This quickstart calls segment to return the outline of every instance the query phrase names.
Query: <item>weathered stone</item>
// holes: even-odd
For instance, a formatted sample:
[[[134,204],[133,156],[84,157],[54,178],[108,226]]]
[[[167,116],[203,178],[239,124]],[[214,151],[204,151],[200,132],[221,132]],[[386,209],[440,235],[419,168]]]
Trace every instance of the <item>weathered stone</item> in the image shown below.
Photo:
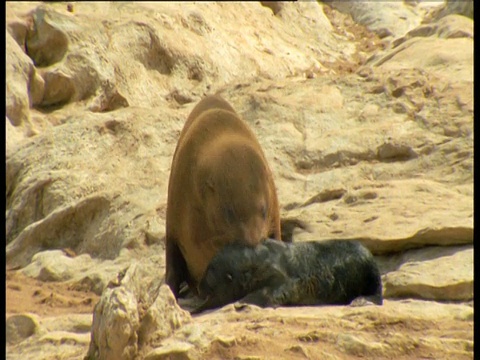
[[[469,18],[473,19],[473,8],[474,0],[446,0],[438,10],[432,15],[434,19],[440,19],[451,14],[459,14]]]
[[[137,354],[138,348],[138,339],[137,332],[140,325],[139,321],[138,306],[135,296],[123,286],[111,289],[106,289],[102,295],[102,297],[95,307],[92,326],[91,339],[87,357],[90,359],[110,360],[117,359],[132,359]]]
[[[302,346],[300,345],[295,345],[291,347],[284,350],[289,351],[295,354],[298,354],[304,357],[305,358],[309,359],[310,357],[307,350]]]
[[[429,247],[417,250],[411,250],[402,255],[400,259],[400,265],[397,269],[386,274],[383,279],[385,297],[412,297],[443,301],[467,301],[473,299],[473,246],[459,247]]]
[[[57,331],[52,331],[39,338],[39,343],[49,343],[58,346],[65,344],[70,345],[78,345],[76,344],[88,345],[90,341],[90,334],[86,333],[82,334],[78,334],[69,332]]]
[[[13,241],[8,244],[6,252],[7,260],[7,264],[12,267],[28,265],[35,253],[46,249],[65,248],[80,249],[85,246],[88,250],[88,244],[81,244],[83,236],[93,230],[91,221],[95,218],[100,221],[105,217],[109,204],[109,199],[105,196],[95,196],[87,198],[72,206],[67,206],[51,213],[50,215],[43,219],[26,227]],[[101,248],[105,248],[105,244],[101,244],[90,242],[92,249],[90,249],[91,253],[98,253]],[[115,249],[109,248],[107,252],[115,251]],[[59,230],[63,236],[58,235]],[[117,248],[117,253],[121,249]],[[111,256],[115,256],[111,252]]]
[[[47,251],[39,252],[32,257],[31,263],[22,270],[24,274],[42,281],[66,281],[72,279],[77,271],[83,272],[89,269],[94,263],[88,254],[81,255],[77,257],[73,258],[66,256],[63,250],[53,250]]]
[[[375,254],[388,254],[428,245],[443,245],[471,244],[473,240],[473,203],[471,197],[433,182],[420,180],[397,180],[390,182],[378,183],[360,182],[352,186],[352,190],[340,199],[321,203],[313,203],[309,206],[289,211],[289,215],[294,215],[311,224],[311,233],[297,233],[295,241],[330,239],[328,238],[358,239]],[[454,215],[451,210],[454,203],[457,210],[459,216]],[[310,219],[322,219],[315,223]],[[422,196],[422,201],[418,201],[418,196]]]
[[[27,34],[29,25],[28,20],[23,17],[20,17],[15,14],[7,12],[7,24],[6,28],[8,32],[18,44],[22,50],[25,50],[25,41]]]
[[[384,161],[387,160],[407,160],[412,158],[416,158],[418,156],[415,152],[409,145],[386,143],[378,147],[377,151],[377,155],[379,159]]]
[[[100,301],[95,308],[92,329],[92,338],[89,351],[90,358],[114,358],[114,356],[122,356],[127,359],[138,355],[139,351],[143,353],[150,349],[158,346],[162,340],[168,337],[178,328],[191,321],[191,315],[179,307],[169,287],[160,283],[159,277],[155,275],[155,270],[146,264],[134,263],[120,275],[116,284],[112,283],[103,293]],[[118,322],[125,324],[117,328],[110,328],[111,325]],[[118,305],[125,310],[119,312]],[[120,351],[125,346],[126,351]]]
[[[342,0],[337,1],[330,0],[325,2],[340,11],[350,14],[355,21],[366,26],[377,33],[382,38],[389,36],[397,37],[403,35],[409,30],[419,25],[422,19],[422,12],[408,6],[402,2],[385,2],[375,1],[363,3],[353,0],[348,1]]]
[[[33,13],[33,28],[27,33],[26,45],[28,49],[28,54],[32,59],[37,67],[46,67],[62,60],[68,49],[68,39],[65,33],[57,24],[62,22],[66,28],[75,26],[73,21],[67,17],[49,9],[44,6],[40,6]]]
[[[7,156],[12,153],[17,146],[21,143],[24,138],[23,131],[17,127],[13,126],[11,121],[6,116],[6,126],[5,130],[6,140],[6,151],[8,151]]]
[[[383,344],[367,341],[358,336],[348,333],[343,333],[337,335],[337,343],[338,347],[342,349],[346,353],[350,355],[357,356],[377,356],[382,355],[382,351],[384,347]]]
[[[25,54],[7,31],[6,36],[7,47],[9,50],[6,54],[6,116],[13,126],[29,125],[30,120],[30,114],[29,110],[30,106],[29,93],[29,79],[35,71],[31,60]]]
[[[214,341],[218,343],[224,347],[228,348],[233,346],[237,343],[237,339],[235,337],[231,336],[217,336]]]
[[[145,356],[145,360],[165,360],[169,359],[174,360],[191,360],[193,359],[188,353],[194,346],[188,343],[182,342],[175,342],[177,343],[172,343],[167,346],[155,349],[150,352]]]
[[[149,346],[156,347],[164,339],[170,336],[174,331],[192,320],[190,314],[178,306],[170,289],[167,285],[162,285],[157,297],[154,302],[146,311],[141,321],[141,325],[139,331],[139,343],[143,345],[148,342]]]
[[[393,43],[394,47],[399,45],[409,39],[415,37],[424,37],[435,36],[446,39],[453,38],[459,38],[464,37],[469,38],[473,38],[473,21],[463,16],[457,15],[449,15],[443,18],[442,18],[436,22],[422,25],[408,32],[404,37],[396,39]]]
[[[68,333],[79,334],[86,334],[90,335],[92,322],[92,314],[67,314],[69,315],[64,315],[42,318],[41,323],[41,327],[43,331],[50,332]]]
[[[31,336],[38,330],[39,325],[37,316],[33,314],[21,314],[19,315],[13,315],[7,318],[6,323],[6,339],[7,343],[12,344],[18,343]]]

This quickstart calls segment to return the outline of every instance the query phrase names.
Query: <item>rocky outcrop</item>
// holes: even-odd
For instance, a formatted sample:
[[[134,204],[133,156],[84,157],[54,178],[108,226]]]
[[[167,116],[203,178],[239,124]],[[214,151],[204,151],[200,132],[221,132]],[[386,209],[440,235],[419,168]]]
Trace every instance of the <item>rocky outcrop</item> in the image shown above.
[[[428,247],[423,249],[407,251],[396,259],[389,258],[388,263],[399,263],[398,267],[386,273],[383,279],[385,297],[400,298],[411,297],[442,301],[468,301],[473,300],[473,245],[460,247]]]
[[[176,302],[175,298],[167,285],[162,285],[158,277],[152,276],[152,272],[141,266],[133,264],[126,271],[119,283],[113,284],[103,292],[101,299],[95,306],[91,333],[92,335],[87,357],[89,359],[131,359],[172,334],[174,330],[191,321],[190,314],[179,307]]]
[[[445,0],[444,4],[440,7],[435,9],[435,11],[431,13],[431,17],[434,21],[440,19],[445,16],[452,14],[457,14],[462,15],[471,19],[473,19],[473,0]]]
[[[377,2],[332,1],[322,2],[203,3],[7,3],[6,25],[6,268],[53,287],[57,284],[102,296],[94,311],[85,315],[55,314],[55,292],[30,306],[53,304],[46,313],[7,312],[7,353],[9,359],[82,359],[87,353],[90,358],[280,358],[347,358],[353,356],[373,358],[473,357],[473,180],[473,20],[469,17],[470,2],[438,4],[407,2]],[[172,156],[183,123],[197,101],[206,94],[218,93],[227,99],[257,135],[274,174],[283,219],[301,220],[306,229],[295,229],[294,240],[359,239],[374,253],[382,271],[385,306],[260,309],[232,305],[192,318],[176,305],[168,288],[162,284],[165,269],[164,244],[167,187]],[[20,286],[7,287],[7,291],[25,292]],[[41,297],[28,293],[20,302]]]
[[[407,2],[394,2],[384,3],[372,1],[372,2],[362,2],[354,0],[341,1],[330,0],[325,2],[337,10],[351,15],[354,21],[366,26],[371,30],[377,33],[381,38],[390,37],[397,37],[402,36],[408,31],[420,25],[424,14],[423,8],[410,6]]]
[[[92,314],[71,314],[67,316],[56,316],[52,317],[44,316],[40,317],[34,314],[20,314],[7,317],[7,340],[11,345],[8,351],[8,359],[50,359],[55,357],[69,359],[83,359],[86,353],[90,339],[90,328],[92,321]],[[13,345],[9,342],[16,339]]]

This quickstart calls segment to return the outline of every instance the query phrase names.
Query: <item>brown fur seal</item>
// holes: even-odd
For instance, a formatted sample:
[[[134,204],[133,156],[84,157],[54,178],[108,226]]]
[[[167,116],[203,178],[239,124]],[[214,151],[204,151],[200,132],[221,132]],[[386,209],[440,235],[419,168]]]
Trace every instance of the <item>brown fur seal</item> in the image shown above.
[[[379,305],[383,304],[381,276],[377,265],[371,253],[360,242],[347,240],[311,241],[295,243],[284,243],[274,240],[268,239],[255,247],[240,243],[227,244],[211,261],[199,286],[200,296],[207,299],[193,313],[225,305],[237,301],[265,307],[273,307],[285,305],[346,305],[355,301],[354,305],[371,302]]]
[[[243,243],[253,246],[270,235],[279,240],[281,237],[279,209],[276,191],[272,174],[260,145],[252,131],[244,121],[240,119],[231,106],[220,96],[214,95],[202,99],[192,111],[185,124],[179,139],[173,158],[168,188],[166,223],[166,275],[165,280],[177,298],[181,283],[185,280],[194,292],[211,259],[224,245],[238,239]]]

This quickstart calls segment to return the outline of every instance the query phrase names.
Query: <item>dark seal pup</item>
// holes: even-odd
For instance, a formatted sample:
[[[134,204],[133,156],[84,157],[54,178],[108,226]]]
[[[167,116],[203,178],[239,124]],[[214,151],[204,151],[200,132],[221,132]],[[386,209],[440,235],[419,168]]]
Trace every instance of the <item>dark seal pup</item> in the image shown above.
[[[265,307],[296,305],[347,305],[357,298],[356,302],[368,301],[379,305],[383,304],[381,275],[372,255],[359,241],[345,240],[311,241],[294,243],[283,243],[272,239],[268,239],[254,248],[241,243],[228,244],[213,258],[199,286],[200,296],[207,300],[192,312],[196,313],[237,301]]]
[[[247,123],[241,119],[224,99],[217,95],[205,97],[196,105],[187,120],[182,131],[173,157],[168,189],[166,220],[166,281],[177,299],[181,285],[185,280],[192,291],[196,292],[196,288],[213,256],[225,245],[235,240],[253,246],[269,235],[280,241],[281,236],[279,206],[273,176],[260,145]]]

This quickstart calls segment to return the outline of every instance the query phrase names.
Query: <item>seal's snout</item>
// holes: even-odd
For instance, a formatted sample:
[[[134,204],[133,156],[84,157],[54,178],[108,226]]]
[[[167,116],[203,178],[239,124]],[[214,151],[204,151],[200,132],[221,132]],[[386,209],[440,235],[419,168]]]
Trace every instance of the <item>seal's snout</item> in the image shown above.
[[[257,224],[252,225],[249,223],[243,223],[245,224],[241,224],[241,232],[240,237],[240,239],[244,240],[242,242],[247,244],[251,246],[254,246],[259,243],[262,238],[262,231],[263,227],[261,225],[257,225]],[[254,221],[254,218],[249,221]]]

